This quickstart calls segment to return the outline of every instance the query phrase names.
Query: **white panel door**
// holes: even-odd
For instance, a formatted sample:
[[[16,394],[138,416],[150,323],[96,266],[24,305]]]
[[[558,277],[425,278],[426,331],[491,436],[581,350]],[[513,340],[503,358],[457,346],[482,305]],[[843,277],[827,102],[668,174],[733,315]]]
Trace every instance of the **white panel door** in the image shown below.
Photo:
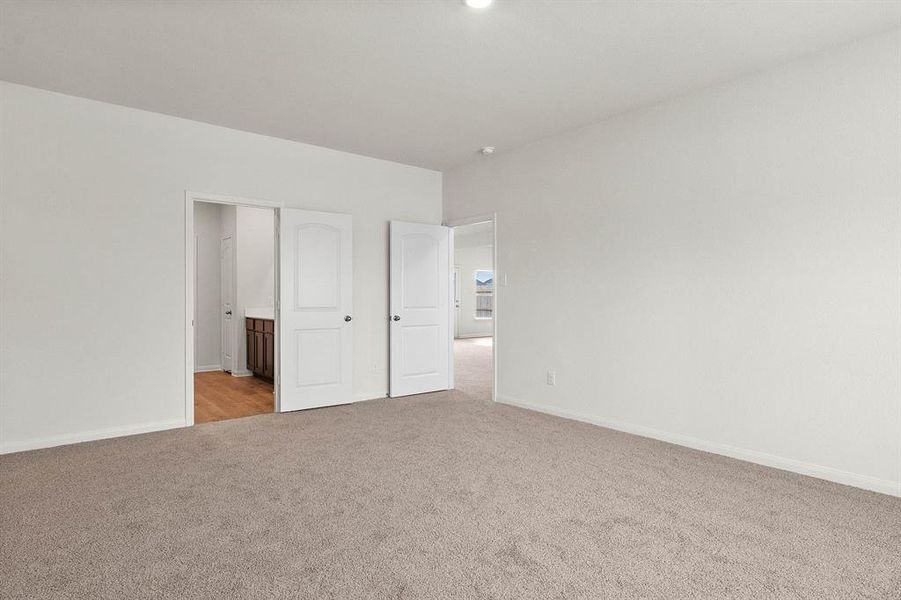
[[[223,371],[231,372],[235,369],[234,356],[235,337],[233,314],[235,288],[234,281],[234,260],[233,241],[231,237],[225,237],[220,240],[220,265],[221,271],[220,275],[221,321],[221,367]]]
[[[452,388],[452,348],[451,325],[453,306],[452,268],[453,240],[451,229],[443,226],[392,221],[390,227],[390,396],[395,397]]]
[[[348,215],[287,209],[280,209],[280,223],[279,390],[280,408],[283,412],[352,402],[352,363],[353,341],[352,312],[352,217]]]

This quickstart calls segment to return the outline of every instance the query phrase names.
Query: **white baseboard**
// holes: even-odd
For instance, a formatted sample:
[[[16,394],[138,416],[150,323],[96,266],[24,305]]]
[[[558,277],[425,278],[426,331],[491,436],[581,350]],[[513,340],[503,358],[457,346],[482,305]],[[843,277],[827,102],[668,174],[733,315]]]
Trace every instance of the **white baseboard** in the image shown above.
[[[209,365],[205,366],[195,366],[194,371],[196,373],[207,372],[220,371],[222,370],[221,365]]]
[[[588,423],[611,429],[671,443],[783,470],[889,495],[901,497],[901,483],[859,474],[760,452],[655,429],[639,425],[602,418],[577,412],[520,401],[511,397],[498,394],[497,401],[506,404],[551,415]]]
[[[243,370],[241,371],[233,371],[231,372],[231,376],[236,377],[250,377],[254,375],[251,371]]]
[[[470,333],[462,334],[455,336],[455,339],[461,339],[484,338],[489,338],[493,337],[492,332],[486,333]]]
[[[185,419],[175,419],[177,420],[155,422],[112,428],[103,429],[20,441],[6,442],[0,446],[0,454],[5,454],[91,441],[185,427]]]

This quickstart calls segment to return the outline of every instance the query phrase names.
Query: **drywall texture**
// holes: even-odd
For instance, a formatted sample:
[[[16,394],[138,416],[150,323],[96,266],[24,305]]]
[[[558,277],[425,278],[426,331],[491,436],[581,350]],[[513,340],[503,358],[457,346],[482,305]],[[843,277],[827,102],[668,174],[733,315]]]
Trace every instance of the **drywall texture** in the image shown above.
[[[354,391],[357,398],[381,396],[387,391],[387,235],[389,219],[441,223],[441,173],[428,170],[0,82],[0,276],[2,280],[0,319],[0,443],[5,451],[181,425],[185,417],[185,190],[268,199],[292,207],[353,214],[354,223]]]
[[[498,276],[509,278],[498,294],[499,395],[500,399],[897,494],[901,480],[901,174],[901,33],[896,31],[638,111],[445,173],[445,217],[448,221],[497,210]],[[557,387],[545,385],[546,370],[557,370]]]

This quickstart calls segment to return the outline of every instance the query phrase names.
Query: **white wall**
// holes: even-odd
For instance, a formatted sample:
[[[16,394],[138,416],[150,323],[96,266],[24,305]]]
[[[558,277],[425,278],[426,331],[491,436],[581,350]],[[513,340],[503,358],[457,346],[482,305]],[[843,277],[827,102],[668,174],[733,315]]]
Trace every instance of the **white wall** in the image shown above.
[[[493,332],[493,319],[475,318],[476,300],[475,270],[493,270],[493,246],[460,247],[455,245],[455,267],[460,267],[461,281],[461,303],[457,328],[457,336],[462,338],[491,336]]]
[[[194,206],[195,260],[195,370],[213,370],[221,367],[220,271],[220,249],[221,205],[197,202]]]
[[[236,354],[235,374],[248,374],[246,367],[247,362],[244,313],[247,308],[274,307],[275,281],[274,271],[275,265],[274,210],[239,206],[236,209],[236,290],[235,318]]]
[[[389,219],[441,223],[441,173],[432,171],[0,82],[0,323],[0,448],[9,451],[184,424],[185,189],[281,201],[285,206],[353,214],[354,220],[354,391],[357,399],[385,395],[387,388],[387,236]]]
[[[901,72],[901,33],[895,32],[638,111],[445,173],[445,220],[497,211],[499,276],[508,275],[508,285],[498,288],[499,399],[886,492],[901,493]],[[547,369],[557,369],[558,386],[544,383]]]

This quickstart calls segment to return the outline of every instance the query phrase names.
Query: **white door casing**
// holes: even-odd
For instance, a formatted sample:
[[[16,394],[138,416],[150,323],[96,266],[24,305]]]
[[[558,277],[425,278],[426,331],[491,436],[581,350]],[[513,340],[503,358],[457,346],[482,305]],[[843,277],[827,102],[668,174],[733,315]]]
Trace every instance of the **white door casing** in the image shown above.
[[[453,372],[451,323],[454,311],[452,278],[453,234],[451,228],[435,225],[391,221],[390,226],[390,367],[389,396],[394,397],[453,388]]]
[[[348,215],[287,209],[281,209],[279,235],[280,239],[279,346],[279,368],[280,410],[284,412],[352,402],[352,363],[353,343],[352,302],[352,217]]]
[[[231,372],[235,371],[234,358],[234,351],[235,337],[233,316],[235,287],[234,282],[234,254],[232,237],[225,237],[220,239],[220,260],[221,276],[220,280],[221,316],[221,367],[224,371]]]

